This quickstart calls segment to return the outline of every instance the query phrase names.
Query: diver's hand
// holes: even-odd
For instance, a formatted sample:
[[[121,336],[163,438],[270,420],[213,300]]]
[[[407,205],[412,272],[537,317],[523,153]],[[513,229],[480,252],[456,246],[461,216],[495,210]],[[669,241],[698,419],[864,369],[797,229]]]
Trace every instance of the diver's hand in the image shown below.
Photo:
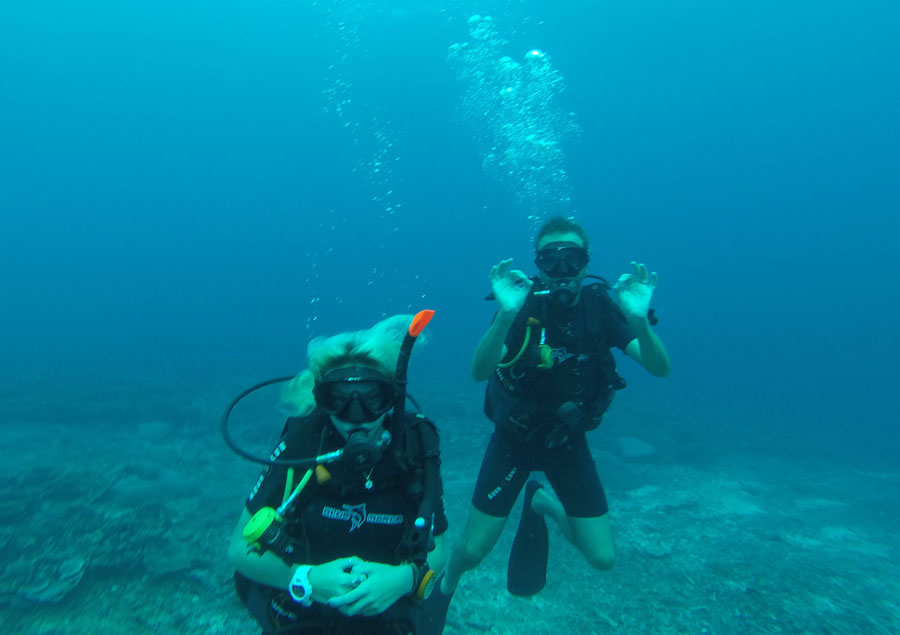
[[[392,565],[374,562],[363,562],[353,567],[352,574],[358,582],[356,588],[342,595],[335,597],[328,601],[328,605],[335,608],[345,615],[362,615],[369,616],[381,614],[398,600],[410,593],[414,578],[412,568],[410,564]]]
[[[353,556],[341,558],[322,564],[312,566],[308,575],[310,585],[312,589],[312,598],[314,602],[326,603],[334,597],[342,595],[355,588],[354,582],[360,577],[352,572],[353,567],[365,562],[360,558]]]
[[[511,259],[505,259],[493,267],[490,274],[490,280],[493,292],[501,312],[517,313],[525,303],[533,283],[526,274],[519,270],[510,269]]]
[[[627,319],[645,319],[649,310],[653,292],[658,282],[657,272],[648,272],[647,265],[631,261],[633,273],[626,273],[621,275],[613,288],[616,294],[618,302]]]

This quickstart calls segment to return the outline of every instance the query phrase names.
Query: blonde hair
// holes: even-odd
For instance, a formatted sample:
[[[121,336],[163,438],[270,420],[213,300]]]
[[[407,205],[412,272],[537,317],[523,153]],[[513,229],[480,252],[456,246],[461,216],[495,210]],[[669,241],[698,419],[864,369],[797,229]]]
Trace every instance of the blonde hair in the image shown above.
[[[413,315],[395,315],[379,322],[369,329],[342,333],[327,337],[318,337],[310,341],[307,349],[308,367],[286,385],[282,398],[295,416],[303,416],[313,411],[316,405],[313,390],[316,380],[321,378],[331,369],[348,364],[358,364],[373,367],[392,379],[395,373],[400,349]]]

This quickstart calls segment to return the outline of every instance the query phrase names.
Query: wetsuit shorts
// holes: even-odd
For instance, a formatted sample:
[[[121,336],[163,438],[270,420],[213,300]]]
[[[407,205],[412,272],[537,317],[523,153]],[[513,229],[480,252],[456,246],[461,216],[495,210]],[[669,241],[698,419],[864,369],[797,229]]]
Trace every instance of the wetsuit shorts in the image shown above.
[[[473,496],[472,502],[476,509],[490,516],[504,517],[509,515],[522,488],[532,471],[543,471],[564,508],[568,516],[588,518],[605,515],[608,510],[607,500],[584,434],[575,434],[566,444],[548,450],[539,434],[536,438],[523,443],[516,440],[508,433],[498,428],[494,432],[486,450]]]

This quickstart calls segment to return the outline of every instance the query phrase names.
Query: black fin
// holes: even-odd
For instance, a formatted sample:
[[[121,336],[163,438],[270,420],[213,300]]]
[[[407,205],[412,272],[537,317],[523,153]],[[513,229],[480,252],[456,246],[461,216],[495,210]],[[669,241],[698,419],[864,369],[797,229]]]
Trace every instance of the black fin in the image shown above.
[[[518,596],[531,596],[541,591],[545,587],[549,547],[548,532],[544,516],[533,511],[531,504],[535,493],[542,487],[538,481],[532,480],[526,484],[526,492],[522,515],[509,557],[507,580],[509,593]]]

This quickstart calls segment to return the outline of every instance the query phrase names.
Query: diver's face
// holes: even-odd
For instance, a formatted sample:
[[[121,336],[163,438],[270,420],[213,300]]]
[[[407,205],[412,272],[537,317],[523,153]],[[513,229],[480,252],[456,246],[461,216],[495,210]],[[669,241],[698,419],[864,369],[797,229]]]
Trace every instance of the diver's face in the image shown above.
[[[335,428],[346,438],[355,433],[373,434],[380,429],[386,414],[394,405],[397,395],[395,383],[378,369],[357,363],[330,369],[317,379],[313,393],[318,407],[328,415]]]
[[[541,238],[537,246],[537,256],[536,261],[538,265],[541,279],[545,286],[551,289],[567,288],[579,295],[582,283],[587,273],[587,255],[584,251],[584,242],[578,234],[573,232],[549,233]]]

